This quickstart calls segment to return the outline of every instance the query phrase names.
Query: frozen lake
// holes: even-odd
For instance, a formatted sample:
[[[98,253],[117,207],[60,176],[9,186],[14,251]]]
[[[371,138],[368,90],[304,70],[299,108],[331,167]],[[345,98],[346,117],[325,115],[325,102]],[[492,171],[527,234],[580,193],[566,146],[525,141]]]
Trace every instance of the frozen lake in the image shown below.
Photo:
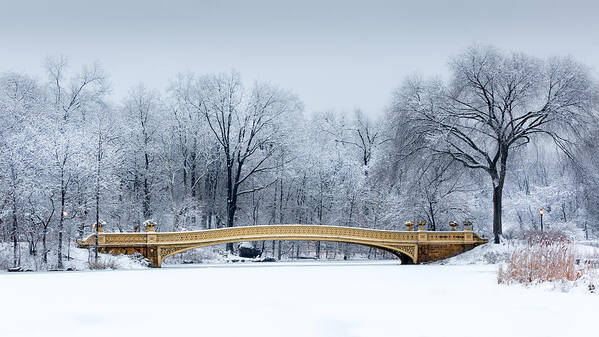
[[[401,266],[395,261],[377,262],[329,262],[167,266],[161,269],[86,272],[0,273],[1,304],[0,309],[0,333],[3,337],[24,336],[206,336],[363,336],[368,337],[401,336],[576,336],[591,335],[599,312],[599,296],[580,293],[563,293],[539,288],[529,289],[496,285],[495,265],[427,265]]]

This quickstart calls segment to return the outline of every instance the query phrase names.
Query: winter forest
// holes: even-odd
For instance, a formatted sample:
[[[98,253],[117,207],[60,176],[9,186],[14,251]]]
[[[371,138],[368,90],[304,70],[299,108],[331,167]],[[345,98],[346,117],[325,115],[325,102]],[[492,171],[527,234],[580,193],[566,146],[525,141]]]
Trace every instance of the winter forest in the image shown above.
[[[599,145],[598,85],[590,70],[573,58],[533,55],[487,46],[473,46],[448,58],[448,76],[397,78],[397,87],[388,89],[387,109],[382,115],[367,111],[306,111],[292,88],[282,88],[273,83],[255,81],[234,70],[226,73],[174,73],[166,91],[158,91],[142,83],[130,89],[123,100],[112,99],[110,70],[92,61],[82,68],[70,66],[67,56],[50,57],[42,61],[46,77],[6,71],[0,77],[0,242],[11,250],[2,268],[18,265],[26,257],[35,261],[37,268],[61,268],[75,241],[92,233],[92,225],[100,221],[107,232],[139,231],[146,220],[156,221],[158,231],[181,231],[250,225],[293,224],[321,224],[383,229],[405,230],[405,221],[426,221],[427,230],[449,230],[449,221],[472,222],[477,233],[497,242],[540,227],[540,209],[544,209],[544,230],[560,230],[581,239],[596,239],[599,234]],[[328,242],[258,242],[270,257],[311,255],[317,244],[320,258],[344,256],[369,249]]]

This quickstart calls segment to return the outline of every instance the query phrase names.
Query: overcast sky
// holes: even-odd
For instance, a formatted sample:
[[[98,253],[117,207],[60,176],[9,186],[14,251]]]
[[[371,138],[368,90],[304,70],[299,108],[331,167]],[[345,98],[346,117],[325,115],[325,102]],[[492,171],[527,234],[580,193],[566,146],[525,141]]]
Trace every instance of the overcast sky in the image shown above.
[[[307,112],[327,110],[348,111],[360,106],[368,114],[379,115],[389,102],[391,92],[405,76],[414,73],[425,75],[446,74],[448,59],[473,43],[491,44],[504,49],[523,51],[537,56],[570,55],[592,67],[596,76],[599,62],[599,1],[562,0],[501,1],[463,0],[365,1],[259,0],[213,1],[105,0],[101,1],[63,0],[0,0],[0,71],[24,71],[43,79],[42,62],[48,55],[65,54],[73,67],[98,60],[110,75],[115,100],[122,98],[130,87],[140,82],[157,89],[163,89],[178,72],[190,71],[201,73],[239,70],[246,84],[256,80],[265,80],[292,90],[305,102]]]

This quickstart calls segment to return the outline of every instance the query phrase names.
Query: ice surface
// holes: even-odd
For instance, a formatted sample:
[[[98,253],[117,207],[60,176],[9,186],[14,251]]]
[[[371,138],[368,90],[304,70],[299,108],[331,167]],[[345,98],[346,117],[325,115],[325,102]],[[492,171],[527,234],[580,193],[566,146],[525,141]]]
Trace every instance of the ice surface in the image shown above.
[[[575,292],[565,293],[547,289],[497,285],[495,265],[423,265],[401,266],[396,261],[372,262],[327,262],[166,266],[161,269],[106,271],[19,273],[0,273],[0,287],[2,294],[0,317],[1,336],[181,336],[185,335],[206,336],[363,336],[367,337],[412,336],[592,336],[599,309],[599,299],[596,295]]]

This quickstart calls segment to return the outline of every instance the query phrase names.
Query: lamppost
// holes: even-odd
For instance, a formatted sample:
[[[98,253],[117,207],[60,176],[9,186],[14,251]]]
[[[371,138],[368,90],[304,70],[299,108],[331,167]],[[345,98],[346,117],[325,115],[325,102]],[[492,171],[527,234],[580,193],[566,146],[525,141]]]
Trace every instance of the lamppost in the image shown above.
[[[543,231],[543,218],[544,210],[542,209],[539,210],[540,218],[540,227],[542,233]]]

